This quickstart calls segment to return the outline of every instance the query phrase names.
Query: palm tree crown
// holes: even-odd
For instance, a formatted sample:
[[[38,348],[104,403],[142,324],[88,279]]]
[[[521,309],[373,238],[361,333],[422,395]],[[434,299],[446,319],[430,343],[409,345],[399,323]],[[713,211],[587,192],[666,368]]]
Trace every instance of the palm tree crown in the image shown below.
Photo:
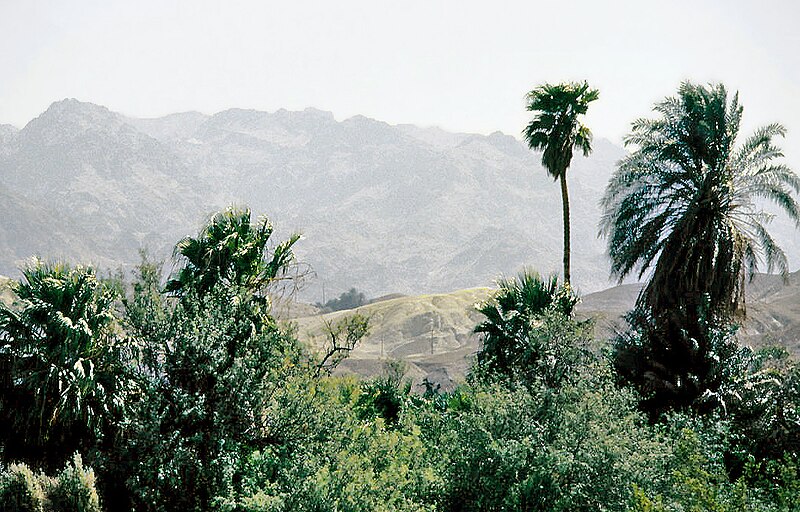
[[[474,332],[482,334],[483,347],[477,358],[479,365],[490,372],[508,375],[518,371],[525,371],[532,361],[540,356],[536,334],[532,330],[538,319],[550,311],[570,318],[578,299],[568,288],[560,285],[556,275],[545,278],[534,271],[525,269],[515,278],[498,280],[498,290],[489,300],[476,306],[478,311],[487,318],[475,327]]]
[[[592,134],[590,130],[579,122],[579,117],[587,112],[589,103],[599,98],[599,92],[595,89],[591,89],[587,82],[582,83],[544,84],[527,93],[527,110],[536,113],[534,117],[523,131],[524,138],[532,150],[542,151],[542,164],[553,178],[560,181],[562,198],[564,235],[564,281],[567,286],[570,282],[570,252],[569,205],[566,175],[575,149],[581,150],[586,157],[591,151]]]
[[[582,151],[586,157],[591,153],[592,134],[590,130],[579,122],[579,116],[587,113],[589,103],[599,98],[598,89],[590,89],[588,83],[544,84],[527,93],[527,110],[537,113],[522,133],[531,149],[542,151],[542,164],[554,179],[559,179],[568,169],[575,149]]]
[[[17,299],[11,307],[0,302],[0,452],[4,448],[7,456],[24,457],[50,464],[60,464],[94,428],[110,418],[120,399],[119,384],[116,379],[119,359],[114,311],[117,294],[111,287],[98,280],[93,269],[34,260],[22,269],[23,280],[11,284]]]
[[[219,283],[255,292],[261,291],[265,286],[280,278],[294,258],[291,248],[300,237],[298,233],[273,248],[270,255],[268,243],[273,232],[272,223],[265,217],[252,224],[250,208],[229,207],[223,211],[216,213],[202,229],[197,237],[185,237],[175,246],[175,256],[180,258],[183,265],[165,287],[167,292],[182,295],[190,288],[202,295]]]
[[[773,201],[796,222],[800,222],[797,203],[791,193],[800,191],[800,179],[785,165],[774,161],[784,155],[772,140],[785,134],[785,129],[778,123],[759,128],[737,148],[735,144],[742,114],[736,93],[729,102],[724,85],[701,86],[686,82],[680,85],[677,97],[668,98],[654,106],[661,118],[636,120],[624,143],[636,149],[620,163],[608,185],[602,203],[604,211],[600,232],[607,237],[613,275],[621,279],[638,268],[639,278],[656,262],[649,282],[639,299],[655,313],[667,311],[678,303],[696,305],[706,299],[717,314],[730,315],[742,307],[745,276],[754,274],[764,254],[768,271],[778,270],[785,276],[787,272],[787,258],[764,226],[773,217],[762,209],[758,200]]]

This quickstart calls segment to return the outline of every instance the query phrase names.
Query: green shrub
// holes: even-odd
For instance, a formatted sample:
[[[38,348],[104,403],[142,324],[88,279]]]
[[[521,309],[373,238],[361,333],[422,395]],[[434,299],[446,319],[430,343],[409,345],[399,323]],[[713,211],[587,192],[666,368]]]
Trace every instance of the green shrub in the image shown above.
[[[478,353],[476,366],[473,370],[473,375],[484,380],[500,377],[528,379],[534,374],[553,380],[553,385],[559,384],[566,368],[550,368],[552,361],[564,362],[564,349],[576,350],[581,346],[559,345],[552,324],[554,319],[558,325],[570,322],[572,312],[578,300],[568,286],[559,285],[557,277],[542,278],[536,271],[526,269],[513,279],[506,279],[498,281],[499,289],[491,298],[478,306],[478,310],[485,318],[473,331],[482,335],[483,349]],[[573,359],[578,354],[569,354]]]
[[[49,512],[101,512],[99,498],[96,490],[94,470],[83,466],[82,458],[79,454],[75,454],[72,459],[54,481],[48,490]]]
[[[380,417],[390,426],[397,424],[405,404],[408,400],[411,390],[411,382],[403,379],[406,369],[406,365],[398,360],[385,363],[383,375],[364,383],[357,404],[361,419]]]
[[[37,477],[26,464],[13,464],[0,475],[0,512],[42,512],[45,499],[42,487]]]

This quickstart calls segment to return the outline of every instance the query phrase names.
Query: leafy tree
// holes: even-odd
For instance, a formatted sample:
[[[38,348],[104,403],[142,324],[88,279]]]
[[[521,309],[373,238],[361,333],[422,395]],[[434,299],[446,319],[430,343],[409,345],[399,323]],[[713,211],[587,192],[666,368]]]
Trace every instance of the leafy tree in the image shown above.
[[[579,117],[587,112],[589,103],[598,99],[599,93],[597,89],[591,89],[586,81],[582,83],[543,84],[527,93],[527,110],[535,113],[534,118],[522,132],[531,150],[542,150],[542,164],[553,178],[560,181],[563,211],[564,249],[563,261],[564,267],[564,281],[568,286],[571,280],[570,267],[570,238],[568,189],[566,175],[572,159],[574,149],[580,149],[586,157],[591,151],[592,134],[590,130],[580,122]]]
[[[114,421],[124,396],[124,384],[118,380],[122,363],[121,348],[117,342],[114,308],[116,295],[97,278],[92,268],[45,263],[37,260],[22,269],[23,280],[12,284],[17,299],[11,308],[0,303],[0,380],[0,443],[4,456],[51,468],[58,467],[74,450],[85,450],[93,446]]]
[[[557,348],[552,342],[554,332],[548,332],[542,319],[550,313],[556,313],[569,318],[578,300],[567,287],[559,285],[556,275],[543,279],[536,271],[524,270],[516,278],[499,280],[498,284],[499,288],[493,297],[479,306],[478,311],[486,317],[473,331],[483,335],[483,347],[478,356],[478,368],[490,375],[523,375],[535,369],[538,363],[548,350]],[[563,349],[575,348],[564,346]]]
[[[148,299],[141,302],[152,313],[135,315],[139,320],[129,326],[133,341],[140,349],[136,374],[138,392],[131,400],[129,457],[138,462],[131,480],[136,507],[142,510],[209,510],[214,497],[227,494],[238,463],[252,451],[274,445],[279,445],[303,432],[306,427],[302,410],[293,409],[293,399],[305,395],[302,387],[285,396],[304,368],[299,345],[269,323],[254,329],[252,307],[247,296],[218,284],[199,298],[195,292],[184,296],[173,309]]]
[[[724,361],[736,343],[715,343],[735,313],[743,312],[745,280],[754,274],[763,253],[769,271],[776,269],[786,276],[786,258],[764,226],[772,217],[761,209],[759,199],[773,201],[794,220],[800,223],[800,211],[792,193],[800,191],[800,179],[786,165],[775,162],[783,155],[772,139],[784,135],[784,128],[776,123],[759,129],[740,146],[735,146],[742,114],[737,94],[729,101],[726,89],[721,84],[705,87],[686,82],[680,85],[677,97],[668,98],[654,106],[660,118],[636,120],[624,143],[635,150],[623,160],[609,182],[602,202],[604,210],[600,231],[607,237],[613,275],[622,279],[637,269],[639,277],[652,272],[630,319],[639,340],[632,345],[625,340],[617,346],[617,362],[624,375],[653,397],[654,409],[688,405],[707,391],[715,392],[721,384],[714,369],[715,361]]]
[[[325,312],[337,311],[341,310],[358,308],[366,303],[366,298],[363,292],[360,292],[354,287],[343,293],[337,298],[329,300],[324,304],[316,303],[316,306],[323,310]]]
[[[669,445],[662,442],[637,411],[633,393],[615,386],[609,369],[593,365],[583,367],[585,377],[556,389],[545,386],[501,386],[493,383],[461,387],[452,394],[448,410],[436,414],[423,430],[427,445],[435,447],[431,454],[440,465],[435,467],[445,481],[438,495],[438,510],[469,511],[530,510],[555,511],[626,510],[634,483],[653,492],[659,491],[669,456]]]
[[[138,392],[130,400],[128,457],[138,462],[130,478],[134,505],[140,510],[209,510],[216,498],[230,494],[240,462],[253,451],[281,445],[298,436],[303,437],[309,425],[301,404],[307,402],[308,385],[316,367],[310,362],[295,339],[280,330],[269,312],[268,287],[285,275],[293,257],[291,250],[297,235],[278,245],[269,256],[268,241],[273,229],[266,219],[252,226],[249,210],[228,209],[213,216],[198,238],[186,238],[177,244],[176,253],[184,265],[165,290],[180,297],[180,301],[168,301],[159,293],[159,266],[143,260],[131,298],[126,301],[126,329],[138,351],[134,373]]]
[[[324,333],[326,338],[324,350],[317,365],[316,373],[317,377],[323,372],[329,376],[339,363],[347,357],[361,340],[369,334],[369,318],[359,313],[355,313],[333,320],[323,320],[324,326]]]

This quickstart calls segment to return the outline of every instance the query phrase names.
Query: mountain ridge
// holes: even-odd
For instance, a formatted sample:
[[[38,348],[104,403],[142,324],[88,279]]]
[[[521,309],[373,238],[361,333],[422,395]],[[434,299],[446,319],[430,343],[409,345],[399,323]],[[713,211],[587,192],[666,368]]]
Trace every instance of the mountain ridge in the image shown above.
[[[13,224],[0,225],[0,238],[11,242],[0,258],[0,273],[14,275],[15,262],[30,256],[31,248],[45,247],[48,239],[72,241],[63,251],[64,258],[77,260],[92,255],[92,261],[111,267],[136,264],[140,247],[147,246],[159,258],[168,258],[172,244],[185,235],[194,235],[210,213],[231,204],[248,204],[256,215],[269,215],[276,227],[276,240],[298,230],[306,235],[296,247],[298,256],[317,271],[302,293],[313,302],[321,299],[323,285],[331,295],[355,286],[371,296],[393,293],[414,294],[489,285],[501,275],[511,275],[527,265],[546,273],[559,271],[561,263],[560,191],[538,162],[540,158],[515,137],[497,131],[489,135],[453,133],[440,129],[390,124],[358,115],[338,122],[330,112],[314,109],[268,112],[249,109],[230,109],[211,115],[191,111],[146,119],[131,118],[94,104],[70,99],[55,103],[20,130],[0,130],[0,171],[6,191],[25,204]],[[572,205],[573,282],[584,293],[608,287],[606,245],[597,238],[598,202],[615,164],[626,152],[600,137],[590,158],[575,157],[569,176]],[[50,234],[26,233],[25,225],[36,225],[32,210],[57,221]],[[794,262],[800,260],[800,242],[789,248]],[[14,244],[26,238],[36,243]]]

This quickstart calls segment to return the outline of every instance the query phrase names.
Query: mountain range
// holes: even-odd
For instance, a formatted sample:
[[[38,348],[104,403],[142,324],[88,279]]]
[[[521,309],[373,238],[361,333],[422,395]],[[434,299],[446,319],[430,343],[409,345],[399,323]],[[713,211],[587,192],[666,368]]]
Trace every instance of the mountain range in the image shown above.
[[[338,122],[331,113],[309,108],[299,112],[232,109],[210,115],[190,111],[153,119],[135,119],[93,104],[69,99],[57,102],[21,129],[0,124],[0,274],[16,276],[19,263],[32,255],[91,263],[109,269],[136,264],[140,247],[165,260],[178,239],[195,233],[211,213],[230,204],[249,205],[256,215],[266,215],[275,223],[277,240],[299,230],[305,237],[295,245],[299,259],[314,269],[300,295],[309,301],[323,301],[354,286],[370,297],[389,293],[420,294],[491,285],[497,277],[513,274],[526,264],[546,273],[561,269],[561,202],[559,188],[540,165],[540,157],[517,138],[498,132],[487,135],[456,133],[410,125],[392,125],[358,115]],[[573,282],[583,294],[609,287],[605,241],[598,239],[599,199],[623,149],[599,137],[589,158],[576,156],[569,174],[572,211]],[[772,228],[795,269],[800,261],[800,241],[789,222],[778,218]]]

